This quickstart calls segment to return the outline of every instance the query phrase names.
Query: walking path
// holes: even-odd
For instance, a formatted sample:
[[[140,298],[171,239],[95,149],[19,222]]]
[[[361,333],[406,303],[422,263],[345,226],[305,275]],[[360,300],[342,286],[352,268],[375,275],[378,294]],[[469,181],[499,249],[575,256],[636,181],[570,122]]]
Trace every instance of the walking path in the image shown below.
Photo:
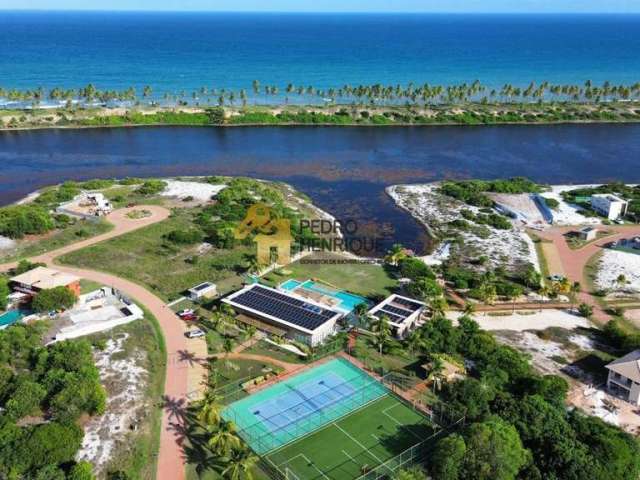
[[[565,236],[568,232],[577,230],[571,227],[552,228],[542,232],[536,232],[539,236],[553,242],[557,250],[561,264],[568,279],[574,282],[580,282],[584,290],[578,294],[579,300],[592,306],[594,311],[593,318],[600,323],[605,323],[609,320],[609,316],[602,308],[600,304],[593,296],[587,287],[591,283],[587,280],[585,269],[589,261],[603,249],[606,245],[614,241],[640,235],[640,226],[607,226],[602,228],[616,233],[590,243],[579,249],[571,249],[566,241]]]
[[[193,359],[206,358],[206,342],[202,339],[187,339],[184,334],[187,328],[185,323],[158,297],[142,286],[128,280],[107,273],[67,266],[55,265],[56,269],[116,288],[145,307],[156,317],[165,340],[167,355],[164,401],[165,406],[163,414],[157,469],[157,480],[181,480],[185,479],[184,456],[181,444],[181,436],[183,417],[175,413],[188,404],[188,394],[198,390],[206,373],[206,369],[202,362]],[[115,226],[112,230],[104,234],[81,241],[29,259],[32,261],[52,265],[59,256],[125,234],[166,219],[170,213],[168,209],[158,206],[146,205],[144,206],[116,210],[107,216],[107,220]],[[135,210],[147,210],[152,214],[148,217],[136,219],[129,218],[127,214]],[[17,262],[0,265],[0,271],[5,271],[16,266]]]

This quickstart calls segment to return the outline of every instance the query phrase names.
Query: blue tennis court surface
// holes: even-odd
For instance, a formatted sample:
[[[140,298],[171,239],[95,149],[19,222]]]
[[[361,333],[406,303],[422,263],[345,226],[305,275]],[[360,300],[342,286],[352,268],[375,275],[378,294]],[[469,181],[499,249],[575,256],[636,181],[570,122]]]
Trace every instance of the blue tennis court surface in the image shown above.
[[[342,359],[335,359],[293,377],[232,404],[223,411],[222,417],[236,423],[241,437],[258,453],[263,454],[303,436],[357,409],[366,404],[387,394],[388,390],[376,380],[346,360]]]

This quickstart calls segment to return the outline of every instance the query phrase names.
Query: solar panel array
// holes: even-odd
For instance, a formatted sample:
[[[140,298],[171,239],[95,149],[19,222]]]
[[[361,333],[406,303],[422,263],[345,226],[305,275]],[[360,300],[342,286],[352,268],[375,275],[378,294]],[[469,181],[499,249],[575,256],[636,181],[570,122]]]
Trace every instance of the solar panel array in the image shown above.
[[[411,300],[398,297],[393,297],[390,302],[382,306],[376,313],[383,313],[387,315],[392,322],[399,323],[404,320],[422,307],[420,303]]]
[[[230,299],[232,302],[242,307],[246,307],[258,312],[274,317],[309,330],[314,330],[336,315],[336,312],[305,302],[301,300],[273,290],[257,285]]]

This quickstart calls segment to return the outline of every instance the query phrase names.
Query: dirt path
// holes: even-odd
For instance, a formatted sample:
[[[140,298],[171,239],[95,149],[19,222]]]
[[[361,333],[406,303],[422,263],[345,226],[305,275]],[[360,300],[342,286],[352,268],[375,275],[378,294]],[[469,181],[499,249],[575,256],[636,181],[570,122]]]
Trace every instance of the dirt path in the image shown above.
[[[67,266],[55,265],[56,269],[116,288],[148,309],[157,319],[164,337],[167,353],[166,375],[164,394],[164,405],[157,470],[157,480],[181,480],[185,478],[184,459],[182,448],[183,416],[178,413],[187,405],[189,393],[199,386],[206,372],[203,362],[197,360],[206,355],[206,342],[202,339],[187,339],[184,334],[187,326],[161,299],[142,286],[128,280],[107,273]],[[121,209],[113,212],[106,218],[115,226],[112,230],[104,234],[84,240],[29,259],[35,262],[42,262],[52,266],[58,257],[67,253],[125,234],[166,219],[170,214],[169,210],[159,206],[146,206]],[[152,213],[148,218],[132,219],[126,215],[134,210],[147,210]],[[6,270],[15,266],[16,262],[0,265],[0,271]]]

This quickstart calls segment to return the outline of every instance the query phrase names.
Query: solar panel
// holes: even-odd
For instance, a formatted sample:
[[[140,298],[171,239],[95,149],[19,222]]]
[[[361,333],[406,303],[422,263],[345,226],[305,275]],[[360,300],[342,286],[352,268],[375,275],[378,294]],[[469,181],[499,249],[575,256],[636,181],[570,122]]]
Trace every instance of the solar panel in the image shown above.
[[[311,304],[285,294],[256,285],[252,288],[234,297],[232,301],[237,304],[301,327],[310,330],[314,330],[336,315],[336,312]]]
[[[389,304],[382,306],[382,310],[393,313],[400,317],[405,318],[411,315],[413,312],[409,310],[402,308],[398,308],[393,306]]]
[[[417,302],[408,299],[397,297],[393,298],[393,303],[397,304],[410,309],[414,311],[418,310],[423,307],[423,305]]]
[[[383,309],[378,310],[378,313],[382,313],[388,317],[390,321],[394,322],[395,323],[400,323],[407,317],[405,316],[401,316],[388,311],[383,308]]]

